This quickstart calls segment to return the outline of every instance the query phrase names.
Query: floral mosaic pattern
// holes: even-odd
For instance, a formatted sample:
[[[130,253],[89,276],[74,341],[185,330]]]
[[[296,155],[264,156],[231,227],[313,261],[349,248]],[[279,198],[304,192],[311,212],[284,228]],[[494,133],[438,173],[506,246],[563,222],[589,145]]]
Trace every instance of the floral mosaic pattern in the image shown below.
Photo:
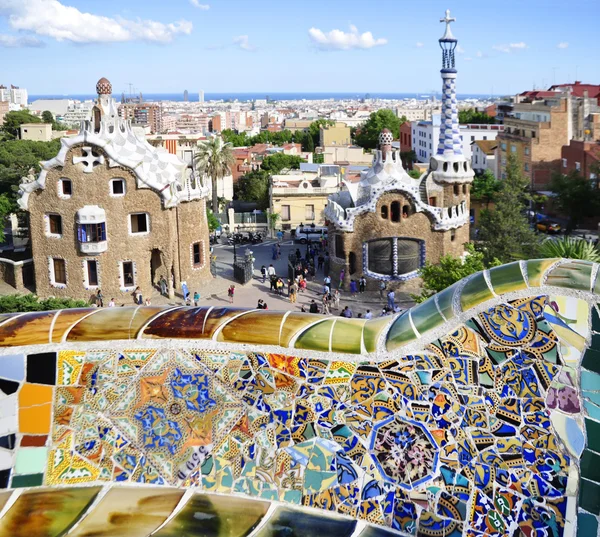
[[[0,519],[0,535],[34,535],[32,523],[24,524],[30,510],[44,503],[43,535],[150,535],[234,535],[256,531],[256,535],[295,534],[443,537],[596,537],[600,512],[600,315],[596,303],[551,291],[498,303],[448,324],[450,331],[417,351],[380,353],[380,361],[349,360],[343,356],[265,352],[249,345],[242,350],[191,343],[138,342],[66,344],[25,354],[16,346],[0,355],[0,489],[0,506],[9,505]],[[391,349],[399,338],[410,342],[410,330],[423,332],[433,313],[421,305],[393,321],[385,344]],[[36,314],[39,326],[64,327],[78,312]],[[141,326],[150,326],[157,311],[134,313]],[[443,292],[434,301],[436,312],[448,312]],[[196,311],[205,318],[197,330],[212,329],[210,313]],[[16,488],[29,489],[15,502],[7,503]],[[471,288],[482,297],[481,280],[472,279]],[[186,330],[187,317],[194,309],[182,310],[182,330]],[[331,339],[337,333],[334,321],[328,331],[319,329]],[[128,525],[125,510],[140,519]],[[280,324],[279,338],[287,338],[284,324]],[[88,332],[80,323],[76,338]],[[577,266],[578,277],[587,270]]]

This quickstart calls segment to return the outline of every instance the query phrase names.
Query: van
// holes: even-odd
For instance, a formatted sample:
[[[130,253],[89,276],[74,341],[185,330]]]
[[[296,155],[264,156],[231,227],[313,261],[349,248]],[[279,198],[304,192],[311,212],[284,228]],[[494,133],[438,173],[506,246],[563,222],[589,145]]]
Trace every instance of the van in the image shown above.
[[[315,242],[321,240],[321,238],[327,239],[328,228],[323,226],[298,226],[295,231],[295,242],[299,242],[306,245],[307,242]]]

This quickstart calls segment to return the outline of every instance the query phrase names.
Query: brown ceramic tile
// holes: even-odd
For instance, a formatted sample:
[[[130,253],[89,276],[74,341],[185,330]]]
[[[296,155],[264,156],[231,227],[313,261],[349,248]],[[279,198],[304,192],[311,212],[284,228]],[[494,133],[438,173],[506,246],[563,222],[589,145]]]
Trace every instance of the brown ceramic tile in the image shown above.
[[[129,328],[136,309],[135,307],[98,308],[96,312],[77,323],[68,333],[66,341],[95,341],[125,339],[129,339]]]
[[[138,335],[139,330],[148,323],[148,321],[160,313],[175,309],[171,306],[143,306],[138,308],[137,308],[131,322],[129,331],[131,339],[135,339]]]
[[[47,312],[32,312],[16,317],[15,319],[9,320],[0,327],[0,346],[15,346],[35,344],[44,344],[49,343],[49,330],[53,319],[56,314],[55,310]]]
[[[142,339],[183,338],[204,338],[202,331],[207,314],[211,308],[202,307],[198,308],[182,307],[157,316],[157,317],[150,322],[141,335]]]
[[[210,338],[213,336],[218,329],[233,318],[248,311],[246,308],[236,308],[222,307],[220,308],[213,308],[207,315],[203,331],[203,337]]]
[[[20,447],[41,447],[46,445],[47,435],[25,435],[21,437]]]
[[[220,332],[217,339],[218,341],[246,343],[251,344],[279,345],[280,328],[285,312],[271,311],[256,311],[241,316],[227,323]]]
[[[64,335],[75,323],[91,313],[97,312],[98,310],[91,308],[75,308],[71,309],[60,310],[58,315],[55,320],[51,336],[53,344],[61,342]]]

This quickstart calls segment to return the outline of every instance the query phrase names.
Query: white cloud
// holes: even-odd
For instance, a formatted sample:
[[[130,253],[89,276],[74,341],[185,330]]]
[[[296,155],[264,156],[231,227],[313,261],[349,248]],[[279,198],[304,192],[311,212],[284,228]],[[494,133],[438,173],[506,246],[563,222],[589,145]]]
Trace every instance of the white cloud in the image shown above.
[[[561,49],[565,49],[568,48],[569,44],[568,42],[560,42],[559,44],[558,42],[557,48]]]
[[[248,51],[253,51],[257,48],[256,47],[250,44],[249,41],[249,36],[247,35],[242,35],[233,38],[233,43],[239,47],[240,49]]]
[[[206,4],[202,4],[198,1],[200,0],[189,0],[191,5],[201,10],[208,10],[210,9],[210,5]]]
[[[371,32],[365,32],[361,34],[355,26],[351,25],[349,33],[336,29],[326,33],[319,29],[312,27],[309,31],[310,40],[321,50],[337,50],[368,49],[387,44],[387,39],[383,38],[374,38]]]
[[[44,47],[45,43],[35,37],[31,36],[16,36],[4,34],[0,34],[0,47],[9,48],[40,47]]]
[[[460,54],[464,54],[465,50],[459,45],[457,45],[456,49],[456,53]]]
[[[420,48],[424,47],[424,44],[421,42],[417,42],[415,45],[416,48]]]
[[[57,0],[0,0],[0,13],[7,16],[9,25],[14,29],[32,32],[38,35],[52,38],[58,41],[68,41],[76,43],[96,43],[138,41],[165,43],[171,42],[178,34],[190,34],[192,30],[192,23],[184,20],[173,23],[164,23],[151,20],[137,19],[133,20],[120,17],[108,17],[80,11],[76,8],[62,4]]]
[[[527,44],[523,42],[519,42],[517,43],[503,44],[499,45],[495,45],[492,47],[495,51],[496,50],[506,53],[509,53],[516,50],[519,50],[527,48]]]

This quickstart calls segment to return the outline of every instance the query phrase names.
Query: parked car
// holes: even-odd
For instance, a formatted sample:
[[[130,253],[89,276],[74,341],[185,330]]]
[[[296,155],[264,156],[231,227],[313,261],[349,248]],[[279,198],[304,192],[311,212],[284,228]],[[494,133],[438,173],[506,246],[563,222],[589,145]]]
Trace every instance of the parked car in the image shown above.
[[[304,244],[308,241],[313,242],[319,241],[323,237],[327,240],[328,228],[323,226],[298,226],[295,231],[294,241]]]
[[[544,232],[548,234],[558,234],[561,232],[561,228],[560,224],[550,220],[542,220],[536,223],[536,230],[539,231]]]

